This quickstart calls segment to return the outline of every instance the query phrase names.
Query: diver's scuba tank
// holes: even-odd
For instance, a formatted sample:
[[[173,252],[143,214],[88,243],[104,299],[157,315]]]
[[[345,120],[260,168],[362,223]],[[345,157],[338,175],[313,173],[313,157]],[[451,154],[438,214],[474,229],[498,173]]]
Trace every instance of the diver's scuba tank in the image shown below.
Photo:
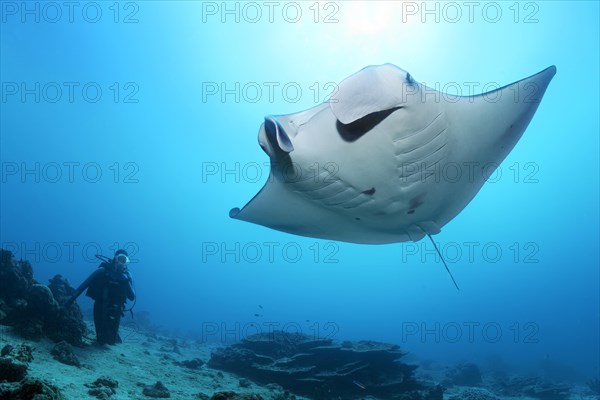
[[[135,307],[137,300],[137,293],[130,308],[126,309],[124,306],[122,309],[122,313],[129,312],[130,312],[132,319],[134,318],[133,309]],[[113,259],[106,256],[100,254],[96,254],[95,257],[104,263],[112,263]],[[130,279],[131,279],[131,283],[134,293],[136,293],[135,286],[133,279],[131,275],[132,274],[128,274]],[[98,267],[99,269],[102,265],[102,264]],[[127,268],[124,270],[128,272]]]
[[[112,259],[106,256],[100,254],[96,254],[95,257],[100,260],[108,263],[112,261]]]

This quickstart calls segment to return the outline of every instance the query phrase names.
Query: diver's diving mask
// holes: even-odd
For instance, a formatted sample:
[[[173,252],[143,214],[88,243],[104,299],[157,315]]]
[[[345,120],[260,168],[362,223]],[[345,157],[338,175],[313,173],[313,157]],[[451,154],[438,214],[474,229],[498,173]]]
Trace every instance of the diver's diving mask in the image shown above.
[[[115,257],[115,259],[116,263],[121,266],[124,267],[125,267],[129,264],[130,260],[127,255],[124,254],[120,254]]]

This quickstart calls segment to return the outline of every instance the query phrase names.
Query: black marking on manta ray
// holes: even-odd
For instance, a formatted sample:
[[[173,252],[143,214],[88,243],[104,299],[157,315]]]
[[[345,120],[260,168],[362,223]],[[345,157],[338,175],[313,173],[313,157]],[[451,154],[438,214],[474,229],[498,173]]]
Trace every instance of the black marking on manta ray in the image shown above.
[[[360,196],[364,194],[362,192],[358,192],[351,198],[347,199],[344,201],[337,204],[335,205],[340,205],[349,203],[360,197]],[[364,203],[372,199],[370,198],[366,199],[361,202]],[[353,187],[352,190],[355,190]],[[361,204],[360,202],[359,204]]]
[[[308,198],[312,201],[318,201],[330,207],[341,207],[347,210],[359,207],[374,201],[372,197],[364,193],[359,191],[351,185],[342,180],[335,180],[325,185],[312,188],[308,188],[296,185],[298,182],[285,183],[291,186],[293,192]],[[339,190],[329,194],[326,193],[322,194],[320,192],[334,185],[338,186]],[[349,198],[344,198],[343,194],[349,191],[355,191],[355,195]],[[335,202],[334,199],[339,196],[343,198]],[[361,196],[365,199],[357,201],[356,200],[361,198]]]
[[[336,128],[341,137],[344,141],[351,142],[355,141],[371,130],[381,122],[386,119],[389,115],[404,107],[400,106],[391,109],[375,112],[367,115],[355,121],[348,124],[344,124],[338,120],[336,122]]]
[[[362,192],[363,194],[372,195],[374,194],[376,190],[375,189],[374,187],[371,188]]]
[[[425,195],[426,194],[422,193],[418,195],[409,200],[409,209],[414,212],[414,210],[424,204],[424,199]],[[411,213],[410,210],[409,213]]]

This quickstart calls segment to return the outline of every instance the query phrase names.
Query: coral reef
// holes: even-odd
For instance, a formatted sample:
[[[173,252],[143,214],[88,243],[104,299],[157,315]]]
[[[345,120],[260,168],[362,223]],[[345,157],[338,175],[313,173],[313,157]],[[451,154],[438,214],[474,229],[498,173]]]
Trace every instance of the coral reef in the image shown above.
[[[404,355],[396,345],[367,341],[336,343],[328,339],[316,339],[300,334],[293,334],[276,331],[251,336],[231,346],[214,351],[208,364],[212,368],[235,373],[259,383],[275,383],[292,392],[317,399],[361,399],[369,395],[389,399],[442,400],[442,389],[428,386],[417,382],[412,373],[416,367],[398,362]]]
[[[168,389],[159,381],[152,385],[147,385],[149,386],[144,385],[143,392],[144,396],[155,398],[170,398],[170,393]]]
[[[102,376],[93,382],[89,384],[84,385],[89,388],[88,394],[95,397],[100,400],[104,400],[108,399],[114,395],[118,386],[118,382],[110,377]]]
[[[25,345],[14,346],[10,345],[5,345],[0,352],[0,400],[62,400],[63,398],[58,389],[46,382],[40,380],[27,377],[28,365],[33,359],[31,346]]]
[[[38,340],[45,336],[58,342],[64,340],[73,345],[82,346],[86,329],[81,312],[77,305],[67,308],[59,306],[75,291],[62,276],[58,275],[51,279],[49,286],[43,285],[34,280],[31,264],[27,261],[16,261],[10,251],[0,249],[0,323],[13,326],[20,335],[27,339]]]
[[[599,400],[600,398],[600,379],[596,378],[593,378],[586,382],[587,385],[592,392],[596,395]]]
[[[461,392],[460,395],[451,396],[448,400],[499,400],[499,398],[493,395],[489,391],[482,389],[468,389]]]
[[[0,400],[62,400],[64,399],[59,390],[52,385],[39,379],[25,378],[24,380],[18,383],[0,383]]]
[[[556,384],[543,381],[540,377],[515,377],[509,380],[498,382],[494,391],[504,396],[513,396],[515,397],[525,395],[536,399],[545,400],[569,400],[571,387],[565,384]]]
[[[62,307],[53,320],[46,323],[47,327],[47,334],[49,338],[57,342],[63,340],[74,346],[81,346],[83,343],[82,339],[86,333],[86,326],[83,320],[83,315],[78,305],[76,303],[69,307]],[[59,275],[55,275],[49,282],[48,287],[59,304],[64,304],[76,290],[68,283],[67,279]]]
[[[28,363],[33,360],[31,347],[25,345],[21,345],[14,347],[10,345],[6,345],[2,349],[0,353],[3,356],[0,356],[0,381],[13,382],[18,382],[25,378],[28,367]]]
[[[178,365],[189,369],[196,370],[200,368],[205,364],[202,360],[198,358],[193,358],[195,359],[180,361],[182,362],[174,362],[175,365]]]
[[[240,379],[238,385],[243,388],[249,388],[251,386],[251,382],[247,379],[244,378]]]
[[[296,400],[296,396],[292,394],[287,391],[283,391],[283,392],[277,394],[272,397],[272,400]]]
[[[55,345],[51,351],[52,356],[58,361],[64,364],[78,367],[82,366],[79,360],[75,355],[71,346],[65,341],[61,341]]]
[[[209,400],[264,400],[264,398],[257,394],[238,394],[229,390],[228,392],[219,392],[214,394]]]

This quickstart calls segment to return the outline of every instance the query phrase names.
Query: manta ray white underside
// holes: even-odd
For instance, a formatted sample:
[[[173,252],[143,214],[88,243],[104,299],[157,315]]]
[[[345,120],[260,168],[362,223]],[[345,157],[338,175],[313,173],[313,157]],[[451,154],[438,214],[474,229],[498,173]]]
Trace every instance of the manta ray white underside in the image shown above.
[[[467,97],[458,97],[441,94],[414,81],[407,72],[393,65],[368,66],[341,82],[329,101],[318,106],[295,114],[267,117],[259,130],[259,143],[270,157],[271,169],[268,181],[256,196],[241,209],[235,208],[230,211],[230,217],[298,235],[357,243],[377,244],[419,240],[425,236],[439,233],[442,227],[460,213],[474,197],[494,170],[514,147],[531,120],[556,69],[552,66],[530,77],[485,94]]]

